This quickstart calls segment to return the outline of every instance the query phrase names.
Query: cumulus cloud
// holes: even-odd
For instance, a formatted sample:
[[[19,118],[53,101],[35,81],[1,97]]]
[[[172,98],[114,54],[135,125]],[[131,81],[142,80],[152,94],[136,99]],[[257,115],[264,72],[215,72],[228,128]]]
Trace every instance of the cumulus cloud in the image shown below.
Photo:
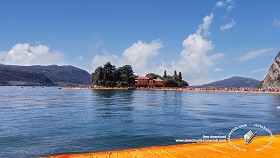
[[[210,35],[210,31],[209,30],[210,26],[213,21],[214,15],[212,12],[211,14],[204,17],[203,20],[203,24],[199,25],[199,27],[196,33],[201,35],[206,36]]]
[[[171,73],[175,70],[182,72],[184,78],[191,84],[196,84],[208,82],[209,80],[207,75],[209,67],[213,65],[213,63],[209,56],[207,54],[208,51],[212,50],[214,46],[211,41],[208,41],[201,36],[200,34],[190,34],[183,42],[183,49],[180,56],[180,59],[171,63],[171,67],[169,69],[165,67],[165,69],[167,69],[169,73]],[[160,69],[164,69],[163,65]]]
[[[119,57],[117,55],[111,54],[107,52],[105,51],[107,50],[103,50],[103,53],[100,55],[95,55],[92,59],[91,61],[93,66],[93,71],[99,66],[103,65],[107,62],[111,62],[112,64],[116,64],[118,61]]]
[[[11,50],[7,51],[2,51],[0,54],[0,62],[4,64],[23,65],[41,65],[60,64],[64,64],[65,62],[62,53],[61,53],[57,51],[50,51],[49,47],[45,45],[30,46],[28,43],[22,44],[23,43],[18,43],[11,48]]]
[[[263,49],[250,51],[246,53],[237,59],[240,61],[241,61],[241,62],[250,60],[264,55],[267,53],[274,51],[274,49],[272,48],[267,48]]]
[[[183,49],[181,52],[180,57],[181,58],[176,61],[172,61],[171,66],[162,65],[157,68],[160,70],[168,70],[170,74],[171,73],[175,70],[183,72],[182,73],[184,78],[193,85],[193,84],[197,84],[206,83],[211,81],[208,76],[208,72],[209,68],[213,65],[213,61],[224,56],[224,54],[222,53],[218,53],[211,56],[207,54],[210,51],[214,48],[212,41],[205,39],[205,35],[209,35],[210,33],[209,29],[214,17],[213,13],[209,14],[203,18],[203,23],[202,23],[194,34],[191,34],[183,41],[182,46],[183,44]]]
[[[155,40],[150,43],[139,41],[133,44],[125,50],[120,57],[115,55],[109,54],[96,55],[92,60],[93,64],[97,66],[102,65],[108,61],[110,61],[117,66],[121,66],[126,64],[130,64],[133,68],[137,75],[144,75],[150,72],[158,73],[158,74],[162,75],[165,70],[167,73],[172,75],[175,69],[178,72],[182,72],[183,78],[187,80],[190,84],[197,84],[206,83],[211,81],[208,76],[208,72],[209,68],[213,65],[213,61],[224,56],[223,52],[212,55],[208,55],[208,52],[214,48],[212,41],[206,39],[206,36],[210,35],[209,29],[212,22],[215,14],[211,13],[204,17],[203,22],[194,33],[189,35],[182,43],[183,48],[180,54],[180,58],[170,62],[163,61],[159,64],[150,64],[155,63],[152,59],[158,58],[159,50],[164,46],[160,40]]]
[[[136,42],[126,49],[124,51],[120,57],[116,55],[107,53],[106,52],[101,55],[95,55],[92,60],[94,70],[97,66],[98,66],[102,65],[108,61],[117,66],[121,66],[126,65],[128,64],[132,66],[135,72],[139,75],[145,75],[145,74],[150,72],[149,61],[157,56],[160,48],[164,47],[163,46],[162,42],[159,40],[154,40],[150,43],[148,43],[140,41]]]
[[[150,43],[146,43],[141,41],[139,41],[128,48],[123,52],[121,60],[120,59],[121,64],[127,63],[128,64],[132,65],[134,69],[142,75],[143,75],[149,72],[148,67],[147,69],[148,64],[147,64],[150,59],[152,59],[158,55],[158,50],[164,46],[160,40],[155,40]]]
[[[280,26],[280,19],[274,19],[273,24],[277,26]]]
[[[222,31],[230,29],[236,24],[234,20],[232,18],[232,21],[222,26],[220,26],[220,28]]]

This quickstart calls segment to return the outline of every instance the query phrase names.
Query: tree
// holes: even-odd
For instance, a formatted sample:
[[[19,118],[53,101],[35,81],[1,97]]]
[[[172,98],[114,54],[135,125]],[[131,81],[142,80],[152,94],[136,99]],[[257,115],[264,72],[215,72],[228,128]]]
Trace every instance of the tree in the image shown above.
[[[100,66],[96,68],[93,79],[93,84],[96,85],[102,85],[103,83],[103,68]]]
[[[180,80],[178,78],[178,76],[176,70],[174,72],[173,79],[176,81]]]
[[[101,66],[97,68],[93,74],[93,78],[92,80],[94,85],[105,86],[133,86],[135,81],[134,79],[135,77],[132,67],[129,65],[125,65],[121,67],[117,68],[109,62],[107,62],[103,67]]]
[[[94,82],[94,74],[93,72],[91,76],[92,77],[91,80],[93,84]]]
[[[115,77],[114,79],[116,71],[115,65],[114,67],[110,62],[107,62],[103,67],[103,78],[105,82],[105,86],[115,86],[116,82],[115,81]]]
[[[165,70],[164,73],[164,74],[162,78],[163,78],[163,79],[167,77],[167,74]]]
[[[119,86],[129,86],[134,85],[134,76],[135,78],[134,73],[132,67],[129,65],[124,65],[124,66],[119,68],[118,71],[119,76],[118,83]]]
[[[179,72],[178,76],[177,73],[178,72],[174,71],[174,75],[172,76],[168,75],[167,74],[165,78],[163,78],[165,86],[168,87],[185,87],[190,85],[185,81],[182,78],[182,74],[183,73]]]
[[[166,87],[178,87],[178,85],[177,81],[175,81],[173,77],[168,75],[167,75],[165,79],[164,77],[164,81],[163,79],[165,86]]]
[[[146,74],[146,76],[150,76],[154,79],[162,78],[161,77],[161,76],[157,74],[153,73],[150,73]]]
[[[186,87],[190,85],[184,80],[182,80],[182,81],[178,83],[178,87]]]
[[[181,82],[182,82],[182,76],[181,72],[179,72],[178,77],[178,81]]]

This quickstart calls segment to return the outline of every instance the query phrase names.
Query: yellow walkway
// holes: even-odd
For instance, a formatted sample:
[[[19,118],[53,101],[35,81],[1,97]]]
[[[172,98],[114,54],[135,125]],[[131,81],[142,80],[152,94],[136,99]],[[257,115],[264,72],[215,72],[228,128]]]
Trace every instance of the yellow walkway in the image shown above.
[[[280,135],[275,135],[272,144],[266,149],[257,152],[255,149],[261,148],[269,143],[270,136],[261,136],[254,138],[251,144],[247,145],[242,138],[231,140],[236,146],[247,149],[247,151],[240,151],[231,146],[228,141],[224,142],[200,143],[184,144],[180,145],[164,146],[160,146],[145,148],[133,149],[113,151],[101,152],[90,153],[78,154],[65,154],[61,155],[49,156],[49,158],[162,158],[160,157],[167,158],[243,158],[241,157],[248,158],[280,158]]]

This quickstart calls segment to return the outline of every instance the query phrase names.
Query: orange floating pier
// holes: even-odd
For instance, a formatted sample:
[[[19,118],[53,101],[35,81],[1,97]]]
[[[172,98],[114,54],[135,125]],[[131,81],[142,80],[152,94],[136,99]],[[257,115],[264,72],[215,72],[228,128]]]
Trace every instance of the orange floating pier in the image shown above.
[[[262,148],[267,145],[272,137],[268,136],[261,136],[255,137],[252,143],[247,146],[243,138],[231,140],[232,143],[239,147],[247,149],[244,151],[240,151],[233,147],[228,141],[222,142],[215,142],[197,143],[185,144],[166,146],[160,146],[145,148],[133,149],[112,151],[100,152],[89,153],[77,154],[68,154],[49,156],[49,158],[226,158],[260,158],[280,158],[280,135],[275,135],[271,144],[267,148]],[[259,151],[254,151],[260,148],[264,149]]]

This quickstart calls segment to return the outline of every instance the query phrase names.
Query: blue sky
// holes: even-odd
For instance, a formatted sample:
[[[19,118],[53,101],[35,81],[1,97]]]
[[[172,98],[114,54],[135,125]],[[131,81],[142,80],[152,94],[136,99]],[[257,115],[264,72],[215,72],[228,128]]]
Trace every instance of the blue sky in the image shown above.
[[[120,1],[108,0],[58,0],[30,0],[26,1],[14,0],[1,0],[0,5],[0,63],[22,65],[48,65],[52,64],[65,65],[74,65],[92,72],[96,67],[109,61],[118,66],[126,64],[132,65],[136,74],[143,75],[149,72],[155,72],[162,75],[164,70],[169,74],[173,75],[174,70],[182,71],[183,77],[192,84],[199,84],[236,75],[251,77],[262,80],[276,55],[280,50],[279,44],[280,30],[280,19],[279,4],[277,0],[266,1],[262,0],[258,1],[248,0],[244,1],[238,0],[177,0],[173,1],[167,0],[124,0]]]

